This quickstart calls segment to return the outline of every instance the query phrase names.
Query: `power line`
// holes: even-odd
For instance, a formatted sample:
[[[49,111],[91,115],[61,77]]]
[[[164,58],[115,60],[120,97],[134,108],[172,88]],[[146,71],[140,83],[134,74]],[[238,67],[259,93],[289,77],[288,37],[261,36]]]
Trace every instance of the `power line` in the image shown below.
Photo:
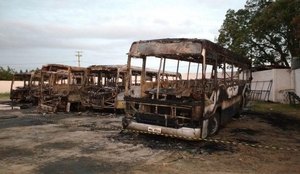
[[[82,57],[82,54],[79,54],[83,52],[81,51],[76,51],[77,54],[75,55],[77,58],[78,63],[78,67],[80,67],[80,57]]]

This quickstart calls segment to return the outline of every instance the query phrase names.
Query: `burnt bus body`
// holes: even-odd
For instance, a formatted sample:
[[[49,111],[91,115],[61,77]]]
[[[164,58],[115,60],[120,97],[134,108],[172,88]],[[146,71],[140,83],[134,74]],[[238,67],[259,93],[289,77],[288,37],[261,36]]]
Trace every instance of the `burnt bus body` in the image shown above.
[[[127,72],[127,65],[93,65],[87,68],[87,73],[84,87],[82,90],[82,105],[87,108],[97,109],[101,110],[102,109],[109,109],[124,110],[125,106],[124,98],[125,84],[125,79]],[[140,80],[142,68],[140,67],[131,67],[132,88],[139,88],[140,84]],[[148,81],[154,81],[157,75],[157,70],[146,69],[146,74]],[[174,73],[169,72],[167,76],[175,76]]]
[[[245,105],[250,85],[251,75],[251,61],[242,57],[238,56],[216,44],[207,40],[197,39],[159,39],[155,40],[138,41],[133,43],[128,54],[128,75],[125,88],[126,115],[123,121],[123,128],[138,131],[166,135],[172,135],[186,139],[203,138],[216,133],[221,125],[225,125],[233,116],[239,114],[241,108]],[[131,63],[135,59],[142,59],[142,66],[140,95],[136,96],[132,95],[132,84],[130,76],[131,72]],[[151,59],[156,59],[158,67],[158,77],[156,82],[146,82],[144,71]],[[171,67],[182,74],[183,78],[178,78],[171,80],[161,78],[161,75],[166,71],[167,67]]]
[[[81,97],[80,93],[84,82],[84,78],[86,73],[86,68],[69,66],[65,65],[57,64],[49,64],[42,67],[41,72],[40,99],[39,106],[41,110],[48,112],[53,112],[62,111],[69,112],[70,110],[74,110],[79,111],[81,104]]]
[[[10,95],[10,99],[14,102],[22,103],[26,103],[31,102],[30,91],[30,87],[31,73],[17,73],[13,75],[13,78],[11,84]],[[21,86],[16,84],[16,81],[22,81],[23,83]]]
[[[122,81],[124,74],[124,66],[118,65],[93,65],[87,68],[87,75],[85,81],[84,86],[81,93],[82,97],[82,104],[85,108],[98,109],[115,109],[118,105],[115,104],[116,97],[119,92],[124,91],[124,84],[123,86]]]
[[[30,103],[34,105],[37,105],[39,100],[40,79],[40,72],[41,71],[37,70],[36,71],[24,73],[18,73],[14,74],[13,79],[11,84],[10,97],[13,102],[26,103]],[[16,81],[23,81],[23,83],[21,86],[17,86]]]

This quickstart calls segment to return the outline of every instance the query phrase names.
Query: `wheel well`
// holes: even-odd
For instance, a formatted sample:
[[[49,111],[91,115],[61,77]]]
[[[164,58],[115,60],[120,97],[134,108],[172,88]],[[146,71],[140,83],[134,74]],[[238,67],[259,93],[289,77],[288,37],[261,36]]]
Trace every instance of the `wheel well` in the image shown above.
[[[215,114],[216,112],[218,114],[218,118],[217,118],[219,122],[220,125],[222,125],[221,121],[222,119],[221,120],[222,112],[222,108],[219,106],[216,110]]]

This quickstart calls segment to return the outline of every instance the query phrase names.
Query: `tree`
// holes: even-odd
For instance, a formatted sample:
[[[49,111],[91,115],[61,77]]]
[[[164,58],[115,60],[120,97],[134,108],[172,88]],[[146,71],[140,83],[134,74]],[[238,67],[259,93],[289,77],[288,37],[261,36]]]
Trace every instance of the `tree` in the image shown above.
[[[300,57],[299,50],[299,28],[300,6],[300,0],[279,0],[275,1],[261,0],[248,0],[244,8],[237,11],[232,10],[228,10],[224,21],[219,31],[218,43],[231,50],[247,57],[253,60],[254,66],[267,65],[290,67],[289,60],[293,57]]]
[[[8,66],[7,69],[4,69],[4,68],[0,66],[0,80],[12,80],[13,78],[13,74],[15,73],[14,69],[13,69]]]

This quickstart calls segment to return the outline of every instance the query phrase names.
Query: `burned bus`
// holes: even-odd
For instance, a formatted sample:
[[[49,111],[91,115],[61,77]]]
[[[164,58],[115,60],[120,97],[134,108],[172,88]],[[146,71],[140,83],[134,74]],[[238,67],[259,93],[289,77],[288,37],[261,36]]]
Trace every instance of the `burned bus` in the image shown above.
[[[84,83],[84,77],[86,73],[86,68],[69,66],[65,65],[57,64],[50,64],[42,67],[41,72],[40,101],[39,106],[41,110],[49,112],[64,111],[69,112],[70,110],[74,110],[79,111],[81,104],[81,94],[80,96],[81,89]]]
[[[10,94],[10,98],[12,101],[13,102],[18,102],[22,103],[31,102],[30,91],[30,87],[31,73],[27,72],[28,73],[17,73],[13,75],[13,78],[11,83]]]
[[[180,137],[186,139],[199,139],[216,134],[220,126],[226,124],[233,116],[237,115],[245,104],[249,92],[251,77],[251,61],[243,57],[239,56],[208,40],[196,39],[165,39],[138,41],[132,43],[128,56],[128,75],[126,79],[125,91],[126,115],[122,122],[125,129],[133,130],[148,133]],[[142,69],[139,95],[133,95],[133,89],[131,77],[131,65],[137,58],[142,65]],[[157,81],[153,82],[146,81],[146,76],[145,71],[149,66],[158,68],[157,75]],[[182,79],[176,78],[172,80],[163,78],[163,75],[166,70],[174,70],[178,73],[182,73]]]
[[[122,89],[124,85],[123,85],[122,81],[124,74],[124,66],[118,65],[93,65],[87,68],[87,73],[84,85],[81,92],[82,96],[82,104],[85,108],[98,109],[115,109],[116,105],[115,99],[118,94]]]
[[[98,109],[110,109],[123,110],[125,107],[124,97],[125,83],[125,79],[127,71],[127,65],[93,65],[87,68],[87,73],[83,89],[82,87],[82,105],[87,108]],[[131,67],[132,88],[139,88],[140,84],[141,75],[142,67]],[[157,74],[157,70],[146,69],[146,77],[148,81],[155,81]],[[169,72],[166,74],[171,77],[175,77],[177,74]]]
[[[38,102],[39,95],[38,94],[40,82],[40,71],[38,70],[35,71],[23,73],[18,73],[14,74],[11,85],[10,96],[11,100],[14,102],[27,103],[31,103],[35,106]],[[21,81],[21,85],[20,83]]]

